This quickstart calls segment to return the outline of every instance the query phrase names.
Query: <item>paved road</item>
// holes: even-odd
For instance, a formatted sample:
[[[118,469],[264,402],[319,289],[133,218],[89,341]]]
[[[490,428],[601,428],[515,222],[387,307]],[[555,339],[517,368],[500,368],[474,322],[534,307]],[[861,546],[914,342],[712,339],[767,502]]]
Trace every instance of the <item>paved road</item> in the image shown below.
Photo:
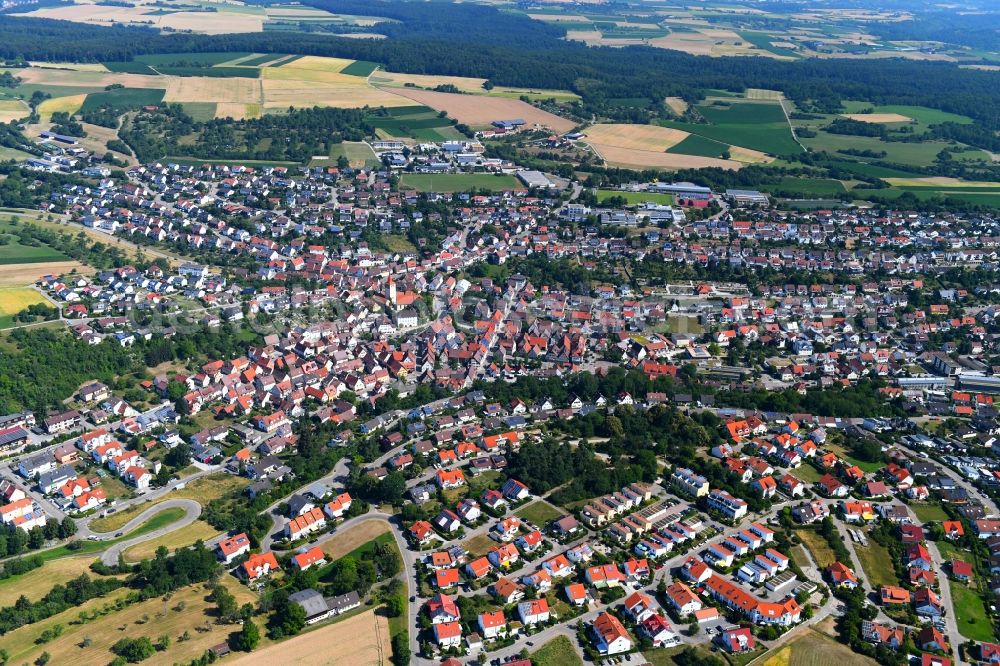
[[[957,650],[959,646],[964,640],[959,632],[950,588],[951,582],[947,578],[944,566],[945,561],[935,541],[927,541],[926,546],[936,567],[939,581],[939,594],[942,605],[946,611],[944,616],[945,632],[946,636],[953,649]]]
[[[114,544],[102,553],[100,559],[105,565],[112,566],[117,563],[120,554],[130,547],[141,543],[155,539],[192,524],[200,516],[202,509],[200,504],[193,500],[187,499],[171,499],[160,503],[145,510],[121,528],[115,534],[122,534],[130,532],[163,511],[174,508],[182,508],[185,512],[184,517],[161,528],[135,538],[122,541]]]

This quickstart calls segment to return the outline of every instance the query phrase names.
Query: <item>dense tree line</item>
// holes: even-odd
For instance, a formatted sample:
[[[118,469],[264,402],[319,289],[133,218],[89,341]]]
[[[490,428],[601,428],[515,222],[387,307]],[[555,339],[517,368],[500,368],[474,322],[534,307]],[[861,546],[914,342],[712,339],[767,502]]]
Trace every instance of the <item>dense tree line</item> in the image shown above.
[[[122,586],[122,582],[116,579],[102,579],[92,580],[86,573],[64,585],[60,584],[55,586],[38,601],[32,602],[22,595],[13,605],[0,609],[0,636],[25,625],[41,621],[81,604],[91,599],[102,596]]]
[[[770,391],[756,390],[747,392],[725,391],[717,394],[716,399],[719,404],[748,409],[757,409],[782,413],[808,413],[820,416],[845,417],[866,417],[902,415],[901,409],[886,401],[878,392],[878,385],[870,380],[864,379],[854,386],[846,387],[808,390],[804,396],[791,389],[780,391]]]
[[[225,35],[161,35],[148,28],[88,26],[49,20],[0,15],[0,56],[56,61],[129,60],[139,54],[217,51],[289,52],[345,57],[379,62],[392,71],[483,77],[498,85],[570,89],[582,96],[584,104],[603,106],[609,99],[644,97],[654,100],[676,95],[692,101],[701,98],[707,89],[718,88],[738,91],[750,87],[778,89],[808,110],[838,112],[843,99],[864,99],[876,104],[918,104],[973,117],[986,133],[1000,128],[1000,90],[997,73],[958,68],[952,63],[896,60],[839,60],[809,59],[789,62],[763,58],[707,58],[643,46],[622,48],[590,47],[563,40],[563,28],[476,5],[307,0],[308,5],[331,11],[402,18],[397,23],[379,24],[377,30],[390,33],[387,40],[357,40],[296,32],[293,45],[288,35],[272,32]]]
[[[260,118],[246,120],[216,119],[199,123],[185,113],[180,104],[171,104],[152,111],[140,112],[121,129],[120,136],[133,150],[140,161],[147,162],[170,156],[188,156],[209,159],[250,159],[307,162],[313,155],[328,154],[332,146],[343,141],[357,141],[371,135],[374,130],[367,122],[363,110],[353,109],[321,108],[290,110],[285,114],[269,114]]]

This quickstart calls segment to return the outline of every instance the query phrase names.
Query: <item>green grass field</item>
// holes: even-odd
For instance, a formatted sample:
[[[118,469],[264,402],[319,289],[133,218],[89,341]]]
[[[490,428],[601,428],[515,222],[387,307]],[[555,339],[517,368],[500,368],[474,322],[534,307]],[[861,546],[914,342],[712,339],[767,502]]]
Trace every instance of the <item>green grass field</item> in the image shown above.
[[[170,66],[161,66],[156,69],[160,74],[185,77],[200,77],[233,78],[237,77],[248,78],[260,78],[260,69],[258,68],[239,66],[190,67]]]
[[[135,61],[158,68],[162,65],[167,66],[172,65],[194,67],[211,67],[240,58],[254,55],[249,52],[182,52],[176,53],[141,55],[135,57]]]
[[[357,168],[375,166],[380,163],[375,154],[372,150],[369,145],[363,142],[344,142],[331,146],[330,157],[335,165],[337,159],[342,156],[347,158],[351,166]]]
[[[921,523],[936,522],[947,520],[948,516],[941,506],[936,504],[921,502],[911,502],[910,507],[914,512]]]
[[[790,193],[798,195],[825,196],[840,194],[846,192],[846,188],[840,181],[832,179],[789,177],[784,179],[776,185],[763,187],[763,189]]]
[[[891,558],[887,549],[869,538],[868,547],[857,545],[855,550],[863,568],[873,586],[878,587],[885,585],[898,585],[900,581],[896,578]]]
[[[991,642],[996,640],[982,600],[976,591],[964,584],[954,581],[949,581],[956,620],[958,625],[959,632],[965,637],[976,641]]]
[[[753,102],[734,100],[730,103],[722,101],[701,104],[696,108],[710,124],[699,124],[665,120],[658,121],[664,126],[683,130],[695,135],[730,145],[740,146],[776,155],[794,155],[802,151],[792,135],[791,129],[778,102]]]
[[[544,527],[549,522],[555,519],[562,517],[564,514],[544,501],[538,500],[516,511],[517,515],[526,520],[531,522],[540,529]]]
[[[578,655],[569,639],[564,636],[558,636],[541,647],[530,655],[531,661],[536,666],[583,666],[583,662]]]
[[[48,246],[26,246],[19,243],[16,236],[10,236],[10,242],[5,245],[0,245],[0,265],[42,263],[56,261],[68,261],[68,257]]]
[[[670,205],[674,203],[673,196],[669,194],[644,192],[631,192],[612,190],[597,190],[597,196],[598,202],[603,202],[610,198],[619,197],[624,198],[629,205],[634,205],[649,202],[665,205]]]
[[[214,119],[217,107],[217,103],[205,102],[186,102],[181,104],[185,112],[197,122],[206,122]]]
[[[111,106],[118,109],[138,107],[149,105],[157,105],[161,103],[165,93],[165,89],[133,89],[125,88],[88,94],[81,108],[82,112],[97,110],[104,106]]]
[[[146,63],[135,61],[113,61],[101,63],[110,71],[117,73],[128,73],[146,75],[155,75],[158,73]]]
[[[242,60],[238,64],[239,67],[253,67],[262,65],[276,60],[284,56],[277,54],[265,54],[252,57]]]
[[[20,161],[32,156],[27,153],[13,148],[9,148],[5,146],[0,146],[0,162],[11,160]]]
[[[363,77],[367,77],[379,67],[378,63],[366,61],[356,61],[340,71],[344,74]]]
[[[480,174],[404,174],[400,180],[400,190],[412,189],[422,192],[460,192],[472,190],[503,191],[523,188],[514,176],[506,175]]]
[[[716,158],[720,158],[729,150],[729,146],[724,143],[698,135],[692,134],[673,146],[666,150],[667,153],[683,154]]]

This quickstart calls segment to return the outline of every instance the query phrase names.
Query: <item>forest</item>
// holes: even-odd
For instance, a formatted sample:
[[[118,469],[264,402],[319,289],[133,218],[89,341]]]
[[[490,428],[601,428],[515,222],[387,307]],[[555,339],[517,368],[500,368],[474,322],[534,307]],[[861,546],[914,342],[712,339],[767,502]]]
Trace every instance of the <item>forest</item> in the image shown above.
[[[205,122],[196,122],[177,104],[170,104],[153,111],[141,111],[121,129],[120,136],[131,146],[140,162],[150,162],[167,156],[176,157],[187,156],[208,159],[246,159],[305,162],[315,155],[327,155],[332,146],[343,141],[357,141],[371,135],[374,130],[365,120],[365,112],[355,109],[321,108],[291,110],[286,114],[273,114],[250,120],[216,119]]]
[[[304,4],[334,12],[390,17],[400,22],[377,26],[390,39],[360,40],[310,33],[295,33],[293,44],[284,31],[208,36],[185,34],[162,35],[145,28],[101,27],[49,20],[0,15],[0,57],[92,62],[130,60],[140,54],[219,51],[264,52],[335,56],[378,62],[391,71],[483,77],[498,85],[567,89],[582,95],[584,105],[603,106],[608,99],[645,97],[653,101],[675,95],[696,102],[709,89],[743,90],[749,87],[779,89],[806,110],[839,112],[842,99],[863,99],[875,104],[917,104],[968,116],[977,121],[968,138],[973,145],[994,140],[993,132],[1000,128],[1000,73],[960,68],[953,63],[897,60],[834,60],[812,59],[789,62],[763,58],[709,58],[642,46],[622,48],[594,48],[562,40],[564,29],[480,5],[443,3],[359,2],[352,0],[307,0]]]

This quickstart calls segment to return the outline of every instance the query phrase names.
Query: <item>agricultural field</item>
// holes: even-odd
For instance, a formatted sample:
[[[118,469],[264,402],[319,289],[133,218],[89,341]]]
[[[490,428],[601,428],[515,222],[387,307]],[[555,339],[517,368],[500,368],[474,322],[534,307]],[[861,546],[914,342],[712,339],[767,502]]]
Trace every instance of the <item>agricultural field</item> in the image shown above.
[[[0,123],[7,123],[19,120],[29,115],[30,111],[26,104],[18,100],[0,100]]]
[[[650,125],[608,124],[598,124],[590,127],[585,130],[587,141],[599,149],[609,146],[639,151],[663,152],[685,140],[689,136],[686,132]]]
[[[472,127],[484,127],[496,120],[524,119],[528,125],[540,125],[560,133],[567,132],[573,129],[575,125],[572,121],[540,109],[520,100],[501,97],[457,94],[436,92],[409,88],[401,88],[396,91],[399,96],[420,104],[427,106],[438,111],[445,111],[449,117]]]
[[[0,288],[0,327],[5,327],[13,324],[13,316],[32,305],[39,304],[49,305],[49,301],[34,289],[27,287],[11,287],[7,288]]]
[[[585,129],[586,140],[593,150],[610,165],[637,168],[655,168],[674,169],[708,167],[739,169],[742,165],[737,161],[676,152],[672,150],[691,137],[686,131],[653,125],[599,124]]]
[[[365,119],[375,128],[377,137],[388,139],[411,139],[419,141],[439,142],[449,140],[462,140],[464,136],[454,128],[454,121],[425,106],[407,106],[388,110],[388,115],[371,115]]]
[[[508,175],[480,174],[404,174],[400,180],[400,190],[412,189],[421,192],[437,192],[442,193],[467,191],[473,189],[493,191],[506,191],[524,189],[517,179]]]
[[[329,624],[323,624],[289,640],[267,646],[250,654],[232,658],[227,663],[237,666],[255,666],[259,664],[282,663],[295,664],[299,666],[372,666],[389,663],[388,656],[391,652],[389,623],[385,615],[369,610]],[[331,651],[330,646],[337,646],[336,651]]]
[[[706,157],[721,158],[728,152],[730,147],[726,144],[704,137],[697,135],[689,135],[678,143],[668,148],[667,152],[679,154],[697,155]]]
[[[696,108],[708,123],[700,124],[672,121],[661,121],[662,125],[730,145],[743,147],[771,155],[793,155],[801,152],[801,148],[796,142],[780,102],[742,100],[738,98],[727,99],[711,98]]]
[[[370,26],[386,20],[381,18],[334,14],[323,10],[299,5],[262,7],[239,4],[232,2],[207,0],[172,3],[168,8],[139,0],[120,6],[103,5],[92,0],[79,0],[74,4],[36,9],[20,14],[34,17],[65,20],[96,25],[129,24],[152,26],[164,31],[178,31],[202,34],[249,33],[275,29],[299,29],[300,24],[322,24]]]

